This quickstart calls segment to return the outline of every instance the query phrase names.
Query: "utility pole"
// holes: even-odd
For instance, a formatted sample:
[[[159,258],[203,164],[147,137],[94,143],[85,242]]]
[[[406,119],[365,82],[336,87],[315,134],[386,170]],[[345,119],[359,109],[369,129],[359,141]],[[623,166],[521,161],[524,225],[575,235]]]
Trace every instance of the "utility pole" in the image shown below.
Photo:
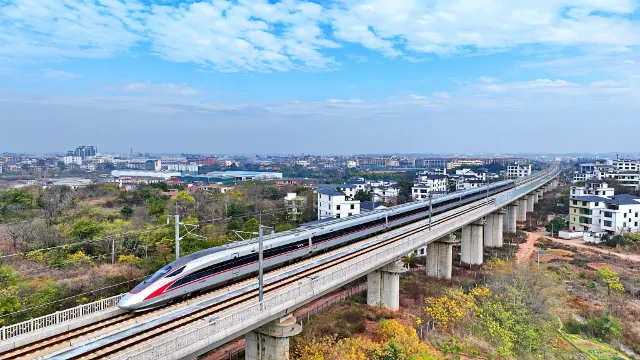
[[[179,230],[180,223],[179,216],[177,213],[174,217],[174,221],[175,239],[175,249],[176,261],[180,256],[180,228]]]
[[[115,264],[115,237],[113,237],[112,240],[112,245],[111,243],[112,251],[111,258],[112,264]]]
[[[430,188],[429,195],[429,230],[431,230],[432,220],[432,192]]]
[[[263,235],[264,233],[262,224],[260,224],[258,234],[259,232],[259,275],[258,273],[259,281],[259,302],[262,303],[263,299]]]

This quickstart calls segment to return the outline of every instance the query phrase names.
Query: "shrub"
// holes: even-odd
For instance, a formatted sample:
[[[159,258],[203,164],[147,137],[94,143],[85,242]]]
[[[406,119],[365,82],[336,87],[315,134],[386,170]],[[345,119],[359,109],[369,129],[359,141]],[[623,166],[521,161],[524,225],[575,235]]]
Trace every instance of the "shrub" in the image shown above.
[[[563,324],[564,330],[566,333],[573,334],[578,334],[582,333],[585,329],[585,325],[577,321],[572,319]]]
[[[619,341],[622,333],[622,326],[621,321],[611,315],[609,311],[605,311],[600,315],[588,317],[585,327],[586,332],[593,337],[605,342],[610,343],[613,341]]]

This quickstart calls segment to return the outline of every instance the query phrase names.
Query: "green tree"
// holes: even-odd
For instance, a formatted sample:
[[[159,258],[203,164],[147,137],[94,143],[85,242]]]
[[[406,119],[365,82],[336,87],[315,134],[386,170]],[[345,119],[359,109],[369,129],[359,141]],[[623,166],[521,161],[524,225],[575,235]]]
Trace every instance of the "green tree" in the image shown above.
[[[545,227],[547,231],[552,232],[555,234],[564,229],[566,225],[566,221],[562,218],[561,217],[557,217],[547,223]]]
[[[150,199],[149,202],[149,207],[148,211],[150,216],[160,217],[160,216],[164,215],[165,211],[165,205],[163,200],[159,199],[155,198],[157,199]]]
[[[587,332],[592,336],[602,341],[609,343],[613,341],[617,341],[620,339],[622,332],[622,325],[619,319],[612,316],[608,310],[597,316],[588,317],[585,328]]]
[[[259,223],[257,219],[253,218],[252,218],[248,220],[247,220],[242,227],[242,231],[251,233],[254,232],[258,232],[259,228]]]
[[[608,295],[611,295],[611,291],[619,292],[623,292],[625,291],[624,287],[620,281],[619,276],[608,267],[605,266],[597,270],[596,274],[599,280],[603,282],[607,287],[608,291]]]
[[[365,201],[372,201],[373,193],[371,190],[366,191],[364,190],[358,190],[354,196],[353,200],[358,200],[362,202]]]
[[[230,204],[227,208],[227,213],[226,215],[230,217],[237,217],[242,216],[243,212],[238,205],[234,204]]]
[[[171,203],[172,201],[171,208],[175,207],[177,212],[180,217],[184,218],[190,215],[195,205],[195,198],[186,191],[182,190],[175,195],[171,197]]]
[[[0,266],[0,315],[6,315],[18,311],[21,307],[20,299],[18,296],[18,291],[19,279],[15,271],[11,268],[7,266]],[[2,325],[6,319],[0,317],[0,325]]]
[[[130,206],[126,205],[120,209],[120,213],[123,218],[128,219],[133,215],[134,211]]]
[[[102,230],[101,225],[97,223],[91,221],[85,220],[78,220],[72,225],[71,230],[71,234],[76,238],[81,240],[92,239],[98,235],[99,235]]]

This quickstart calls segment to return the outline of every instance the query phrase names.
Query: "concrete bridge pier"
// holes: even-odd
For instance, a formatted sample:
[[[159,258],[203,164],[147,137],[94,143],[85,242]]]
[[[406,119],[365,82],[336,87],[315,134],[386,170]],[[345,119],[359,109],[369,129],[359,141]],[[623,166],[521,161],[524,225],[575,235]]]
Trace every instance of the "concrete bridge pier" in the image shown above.
[[[526,215],[528,207],[526,195],[519,200],[517,210],[517,221],[520,222],[525,222],[526,220]]]
[[[528,196],[527,194],[527,212],[533,212],[534,210],[535,201],[535,197],[533,194],[529,194]]]
[[[427,245],[426,274],[428,276],[440,279],[451,279],[452,271],[452,258],[454,237],[452,234],[443,237]]]
[[[518,206],[516,203],[511,203],[506,206],[506,213],[503,222],[503,233],[515,233],[517,229],[516,225]]]
[[[489,247],[503,247],[503,230],[504,216],[507,212],[503,209],[499,209],[499,210],[493,213],[488,215],[485,227],[484,246]]]
[[[538,191],[538,195],[539,199],[543,197],[544,195],[544,190],[545,192],[544,188],[539,188]]]
[[[298,335],[302,330],[301,325],[297,324],[295,317],[290,315],[284,318],[265,325],[257,329],[250,332],[245,335],[245,360],[289,360],[289,339],[293,336]]]
[[[462,228],[461,251],[461,262],[468,265],[481,265],[483,262],[483,233],[485,221],[484,220],[479,220],[467,225]]]
[[[400,260],[391,264],[385,266],[367,275],[367,304],[371,306],[382,306],[390,310],[395,311],[399,309],[399,274],[408,271],[407,267]]]

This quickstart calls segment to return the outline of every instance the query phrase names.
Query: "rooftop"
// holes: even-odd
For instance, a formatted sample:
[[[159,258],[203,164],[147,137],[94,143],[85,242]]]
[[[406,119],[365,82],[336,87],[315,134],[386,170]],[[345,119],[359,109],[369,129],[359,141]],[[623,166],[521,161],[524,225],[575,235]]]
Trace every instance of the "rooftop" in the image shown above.
[[[386,206],[379,202],[366,201],[362,201],[360,205],[361,210],[372,210],[388,208]]]
[[[571,198],[571,200],[581,201],[594,202],[605,202],[611,200],[611,199],[603,197],[597,196],[588,195],[586,196],[580,196]]]
[[[334,189],[328,188],[320,188],[318,191],[318,193],[330,196],[340,196],[340,195],[344,196],[344,194]]]
[[[640,204],[640,197],[638,197],[628,194],[619,194],[621,195],[616,195],[614,196],[610,199],[606,199],[604,202],[608,204],[621,205],[636,205]]]

